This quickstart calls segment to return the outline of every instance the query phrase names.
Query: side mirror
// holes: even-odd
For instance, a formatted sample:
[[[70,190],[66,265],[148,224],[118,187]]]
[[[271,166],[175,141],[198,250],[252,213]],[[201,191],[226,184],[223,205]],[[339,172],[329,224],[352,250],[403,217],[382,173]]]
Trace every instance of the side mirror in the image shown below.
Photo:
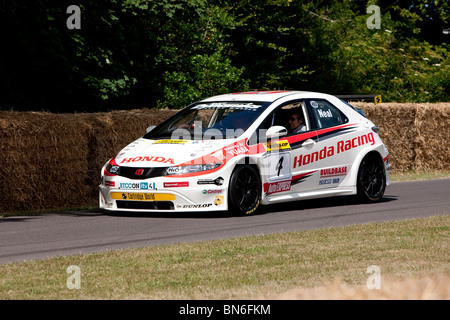
[[[156,127],[154,124],[153,126],[149,126],[146,130],[146,133],[150,132],[152,130]]]
[[[282,136],[287,135],[288,131],[285,127],[281,126],[273,126],[269,128],[266,133],[266,139],[276,139]]]

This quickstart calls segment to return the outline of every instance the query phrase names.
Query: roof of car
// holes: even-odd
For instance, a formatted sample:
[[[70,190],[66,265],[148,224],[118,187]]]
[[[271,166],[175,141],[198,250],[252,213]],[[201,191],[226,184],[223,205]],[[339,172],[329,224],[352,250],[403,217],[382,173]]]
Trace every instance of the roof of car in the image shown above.
[[[321,96],[329,96],[321,93],[304,91],[282,90],[279,91],[257,91],[239,92],[220,95],[215,96],[204,99],[202,102],[223,101],[251,101],[272,102],[280,98],[285,97],[291,95],[307,95],[312,98],[318,98]]]

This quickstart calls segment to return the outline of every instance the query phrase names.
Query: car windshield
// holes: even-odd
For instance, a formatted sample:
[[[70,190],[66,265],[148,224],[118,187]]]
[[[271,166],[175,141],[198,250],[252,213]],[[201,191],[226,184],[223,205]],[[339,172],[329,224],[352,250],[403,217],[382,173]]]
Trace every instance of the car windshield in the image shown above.
[[[250,102],[209,102],[196,104],[180,111],[156,127],[145,135],[144,138],[151,139],[157,139],[164,138],[194,140],[225,139],[231,139],[236,138],[243,134],[249,127],[266,108],[270,103]]]

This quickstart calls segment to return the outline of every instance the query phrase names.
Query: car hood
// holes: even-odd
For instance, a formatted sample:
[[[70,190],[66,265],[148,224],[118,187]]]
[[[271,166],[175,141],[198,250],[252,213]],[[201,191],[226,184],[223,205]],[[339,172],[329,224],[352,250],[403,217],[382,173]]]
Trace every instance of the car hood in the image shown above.
[[[127,146],[118,153],[115,158],[116,163],[120,166],[139,167],[164,167],[185,164],[195,164],[206,163],[223,162],[226,157],[226,150],[230,149],[234,149],[237,142],[235,139],[211,140],[179,140],[169,139],[151,140],[143,138],[139,138]],[[239,142],[240,145],[245,145],[245,143]]]

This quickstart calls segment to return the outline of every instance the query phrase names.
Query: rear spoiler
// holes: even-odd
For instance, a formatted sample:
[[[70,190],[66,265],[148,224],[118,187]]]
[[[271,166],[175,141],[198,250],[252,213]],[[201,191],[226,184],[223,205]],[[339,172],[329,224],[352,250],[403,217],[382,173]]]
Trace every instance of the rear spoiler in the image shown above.
[[[381,103],[382,102],[381,95],[334,95],[338,98],[347,101],[368,101],[372,100],[375,104]]]

